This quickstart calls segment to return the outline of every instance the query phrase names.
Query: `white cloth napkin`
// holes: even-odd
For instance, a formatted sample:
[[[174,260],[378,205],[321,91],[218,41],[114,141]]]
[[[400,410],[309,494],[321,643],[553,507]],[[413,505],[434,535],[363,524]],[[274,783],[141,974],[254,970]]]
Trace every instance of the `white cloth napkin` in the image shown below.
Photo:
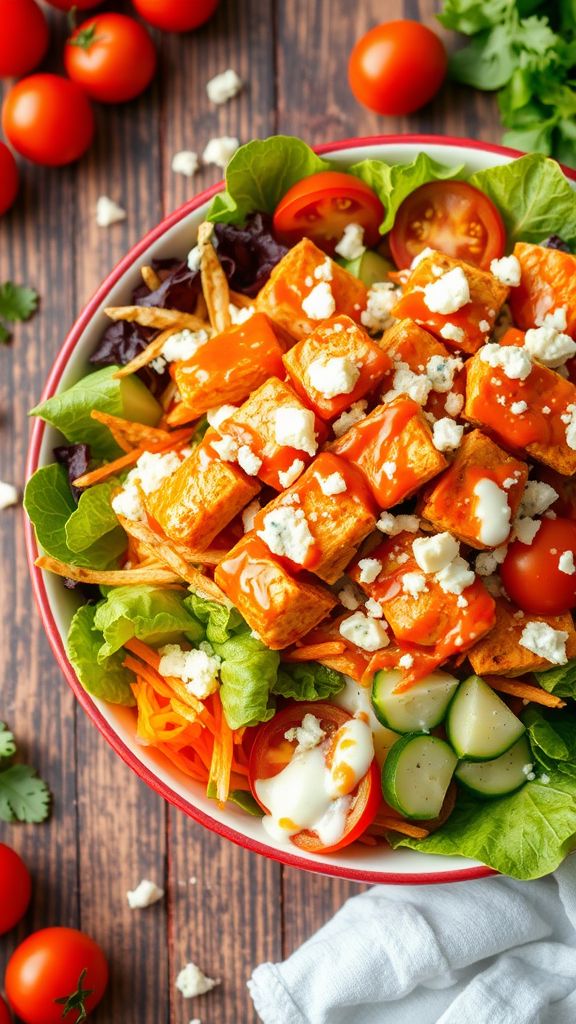
[[[569,859],[554,875],[534,882],[519,882],[497,876],[475,881],[431,886],[378,886],[347,901],[334,918],[283,963],[258,965],[248,984],[255,1007],[264,1024],[490,1024],[576,1024],[576,856]]]

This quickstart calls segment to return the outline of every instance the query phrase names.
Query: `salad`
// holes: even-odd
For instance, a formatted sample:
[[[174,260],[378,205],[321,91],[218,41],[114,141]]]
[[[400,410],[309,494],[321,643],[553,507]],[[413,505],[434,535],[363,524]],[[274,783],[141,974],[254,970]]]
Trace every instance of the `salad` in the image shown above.
[[[423,152],[409,165],[366,159],[342,171],[297,139],[280,136],[244,145],[229,162],[225,191],[215,197],[187,257],[151,261],[128,305],[113,307],[87,376],[31,411],[61,432],[53,463],[37,470],[26,486],[25,505],[42,551],[36,565],[59,575],[79,599],[67,639],[68,657],[85,689],[100,699],[133,707],[136,740],[154,747],[221,805],[230,800],[257,816],[274,842],[328,854],[353,842],[413,849],[471,857],[520,879],[553,871],[576,843],[576,512],[576,196],[555,162],[535,154],[470,175],[464,166],[442,166]]]

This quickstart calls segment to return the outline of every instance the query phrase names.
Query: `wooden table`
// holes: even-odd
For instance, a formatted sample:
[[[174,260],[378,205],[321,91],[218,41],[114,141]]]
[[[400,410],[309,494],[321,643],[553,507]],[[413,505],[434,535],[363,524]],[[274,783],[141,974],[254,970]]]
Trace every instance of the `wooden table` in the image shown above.
[[[167,805],[124,767],[75,702],[54,661],[34,606],[25,558],[21,511],[12,509],[0,514],[0,648],[2,652],[0,715],[15,731],[25,756],[49,782],[54,795],[52,819],[45,826],[0,826],[0,838],[20,850],[34,874],[35,889],[32,907],[18,931],[0,940],[0,967],[27,931],[55,923],[84,928],[104,946],[110,961],[111,981],[105,1001],[93,1019],[104,1024],[185,1024],[196,1016],[205,1024],[248,1024],[256,1020],[245,983],[257,962],[282,959],[332,915],[359,886],[286,868],[244,851],[210,833]],[[210,137],[229,133],[244,141],[278,132],[297,134],[313,144],[356,135],[405,132],[444,133],[498,142],[500,134],[496,109],[490,97],[446,86],[432,105],[410,118],[384,119],[361,108],[351,96],[346,79],[347,56],[354,40],[384,17],[417,17],[434,26],[435,0],[359,0],[224,0],[216,17],[198,32],[182,37],[155,34],[160,54],[160,75],[144,97],[116,109],[98,109],[98,139],[79,165],[57,171],[25,165],[19,206],[0,222],[0,279],[35,285],[42,297],[38,316],[17,330],[12,347],[0,350],[0,479],[22,484],[29,429],[26,414],[38,398],[49,369],[69,327],[98,284],[127,249],[168,212],[220,177],[216,169],[204,169],[192,182],[170,171],[171,156],[180,149],[202,150]],[[224,983],[212,993],[190,1004],[174,989],[175,975],[190,958]],[[205,81],[227,67],[234,67],[248,84],[240,97],[216,109],[206,100]],[[166,900],[145,911],[129,911],[124,893],[145,876],[166,887]],[[98,195],[109,194],[127,210],[127,220],[106,230],[96,227],[94,209]],[[65,18],[52,11],[54,39],[64,39]]]

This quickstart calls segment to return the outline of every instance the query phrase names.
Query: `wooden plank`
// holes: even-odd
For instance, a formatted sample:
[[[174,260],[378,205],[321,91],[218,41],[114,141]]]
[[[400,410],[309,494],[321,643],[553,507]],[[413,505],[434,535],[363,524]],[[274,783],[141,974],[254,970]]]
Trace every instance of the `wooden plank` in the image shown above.
[[[169,873],[174,899],[170,907],[170,995],[172,1024],[185,1024],[196,1016],[213,1024],[250,1023],[256,1019],[245,983],[256,963],[281,956],[280,867],[209,833],[177,811],[169,809]],[[271,0],[241,0],[237,3],[222,4],[215,18],[197,32],[183,38],[167,36],[163,39],[163,65],[172,70],[166,81],[162,109],[163,196],[166,210],[172,209],[213,182],[222,179],[223,170],[213,167],[202,168],[192,181],[171,171],[172,154],[189,148],[201,154],[210,138],[225,135],[238,137],[242,143],[256,135],[265,136],[274,131],[274,57],[270,30],[273,20]],[[224,981],[217,989],[195,1001],[184,1000],[174,987],[175,974],[192,958],[210,975]],[[219,108],[207,100],[206,80],[229,67],[235,69],[247,85],[239,96]],[[198,879],[196,885],[189,885],[190,875]]]

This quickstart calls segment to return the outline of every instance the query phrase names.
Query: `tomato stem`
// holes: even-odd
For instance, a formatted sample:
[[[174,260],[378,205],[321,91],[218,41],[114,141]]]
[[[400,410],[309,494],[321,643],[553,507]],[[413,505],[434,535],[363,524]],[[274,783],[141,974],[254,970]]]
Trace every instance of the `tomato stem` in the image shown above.
[[[73,46],[76,46],[86,51],[100,38],[96,36],[97,23],[93,22],[92,24],[76,33],[76,35],[68,40],[69,44]]]
[[[93,990],[84,989],[83,984],[88,970],[84,967],[79,977],[76,991],[70,995],[57,998],[55,1002],[64,1006],[61,1018],[65,1018],[70,1012],[78,1010],[80,1014],[72,1024],[80,1024],[87,1019],[88,1015],[85,1004],[86,999],[92,994]]]

